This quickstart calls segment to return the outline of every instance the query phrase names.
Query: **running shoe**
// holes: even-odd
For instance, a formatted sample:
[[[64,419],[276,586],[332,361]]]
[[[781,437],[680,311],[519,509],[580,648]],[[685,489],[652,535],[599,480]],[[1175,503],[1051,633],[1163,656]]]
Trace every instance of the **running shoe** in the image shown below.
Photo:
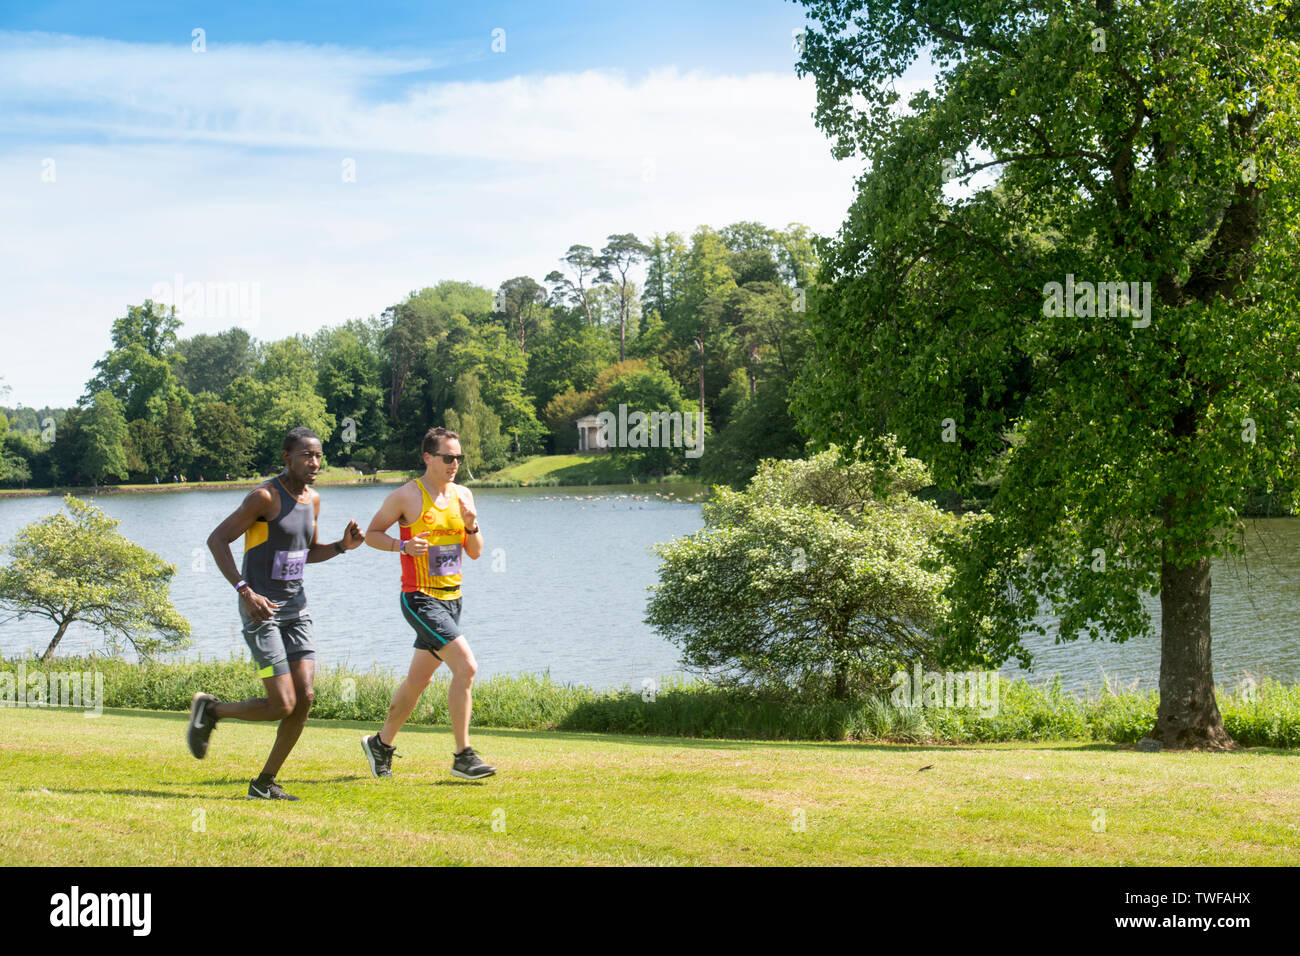
[[[297,801],[301,798],[289,794],[280,787],[277,782],[273,781],[265,788],[259,788],[255,779],[250,784],[246,799],[282,800]]]
[[[189,748],[196,759],[203,759],[207,753],[210,735],[218,720],[214,706],[218,701],[214,696],[200,692],[195,694],[192,700],[189,723],[187,729],[187,741]]]
[[[402,756],[395,753],[395,746],[384,745],[377,734],[362,736],[361,745],[369,762],[372,773],[375,777],[392,777],[391,764],[394,756]]]
[[[496,773],[495,768],[486,764],[470,746],[459,753],[453,753],[454,761],[451,771],[452,775],[460,778],[472,780],[487,777]]]

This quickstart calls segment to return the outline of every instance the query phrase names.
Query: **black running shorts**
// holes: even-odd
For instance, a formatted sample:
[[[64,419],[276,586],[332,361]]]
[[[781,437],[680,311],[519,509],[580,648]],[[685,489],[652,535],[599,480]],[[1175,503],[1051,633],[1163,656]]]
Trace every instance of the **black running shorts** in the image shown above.
[[[401,592],[400,597],[403,616],[416,632],[415,648],[427,650],[441,659],[438,651],[460,636],[459,622],[462,604],[461,599],[449,600],[438,599],[419,591]]]

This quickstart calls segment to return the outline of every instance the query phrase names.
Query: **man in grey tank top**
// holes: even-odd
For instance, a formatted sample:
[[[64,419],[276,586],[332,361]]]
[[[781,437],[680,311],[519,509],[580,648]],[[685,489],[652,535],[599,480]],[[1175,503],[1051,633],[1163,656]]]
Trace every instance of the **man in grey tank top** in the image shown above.
[[[324,561],[360,546],[365,540],[356,521],[350,521],[341,540],[327,545],[317,542],[318,493],[310,487],[321,467],[322,444],[309,428],[299,427],[288,432],[283,447],[284,471],[251,491],[242,504],[213,531],[207,542],[220,570],[239,594],[239,609],[245,638],[266,689],[266,697],[225,703],[206,693],[194,695],[186,739],[195,758],[204,758],[212,730],[219,718],[280,722],[274,747],[260,775],[249,784],[248,799],[299,799],[286,793],[274,779],[301,734],[314,697],[315,651],[302,581],[305,564]],[[244,535],[243,568],[237,570],[229,544]]]

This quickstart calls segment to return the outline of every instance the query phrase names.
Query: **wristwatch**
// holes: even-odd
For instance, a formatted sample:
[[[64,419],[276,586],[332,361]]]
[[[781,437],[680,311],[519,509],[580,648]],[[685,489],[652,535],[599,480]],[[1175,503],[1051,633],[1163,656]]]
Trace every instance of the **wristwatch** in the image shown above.
[[[479,527],[476,525],[473,529],[465,528],[465,532],[467,535],[476,534],[480,531]]]
[[[343,554],[346,550],[341,541],[334,542],[334,546],[338,554]]]

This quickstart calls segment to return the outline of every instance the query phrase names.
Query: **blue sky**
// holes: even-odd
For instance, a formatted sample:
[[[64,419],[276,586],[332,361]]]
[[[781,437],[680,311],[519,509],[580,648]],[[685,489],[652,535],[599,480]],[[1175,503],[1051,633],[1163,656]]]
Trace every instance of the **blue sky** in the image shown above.
[[[192,28],[204,28],[211,50],[223,43],[245,44],[278,42],[367,48],[432,59],[445,66],[431,68],[428,79],[452,70],[458,79],[490,80],[512,72],[556,72],[575,68],[620,68],[634,73],[672,65],[685,69],[714,65],[728,72],[785,71],[791,62],[790,33],[804,24],[803,8],[786,0],[745,0],[741,2],[691,2],[664,0],[653,4],[596,2],[522,2],[295,3],[275,2],[108,4],[89,3],[7,4],[0,16],[0,27],[6,30],[65,33],[134,42],[190,45]],[[493,56],[490,47],[492,29],[505,29],[508,58]]]
[[[0,283],[3,290],[2,404],[67,405],[75,401],[127,303],[179,297],[185,336],[240,324],[265,341],[379,313],[412,291],[446,278],[492,286],[514,275],[546,276],[571,243],[599,246],[613,233],[661,234],[754,219],[779,228],[797,221],[825,234],[839,227],[862,164],[832,160],[826,139],[813,125],[814,85],[794,75],[792,33],[804,24],[803,7],[777,0],[618,6],[585,2],[457,4],[427,3],[7,4],[0,15]],[[243,299],[213,296],[237,288]]]

